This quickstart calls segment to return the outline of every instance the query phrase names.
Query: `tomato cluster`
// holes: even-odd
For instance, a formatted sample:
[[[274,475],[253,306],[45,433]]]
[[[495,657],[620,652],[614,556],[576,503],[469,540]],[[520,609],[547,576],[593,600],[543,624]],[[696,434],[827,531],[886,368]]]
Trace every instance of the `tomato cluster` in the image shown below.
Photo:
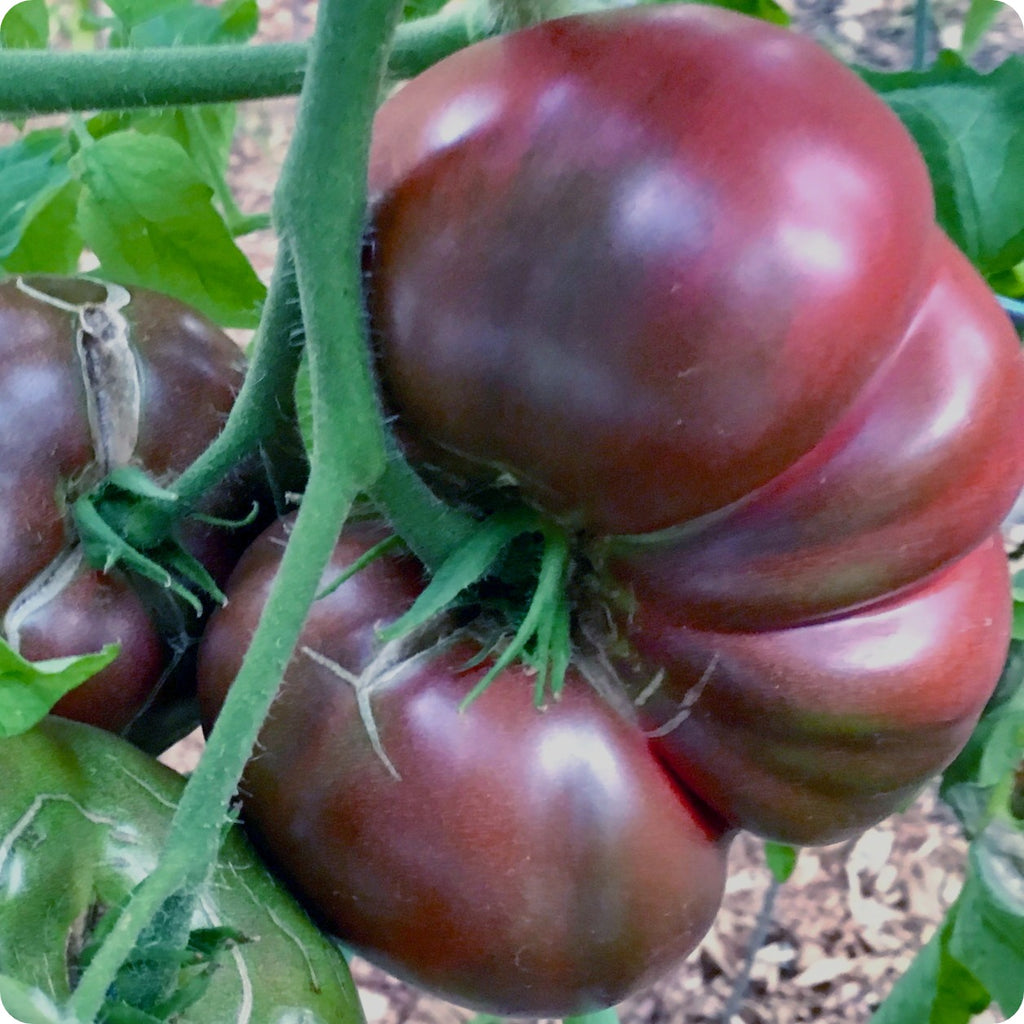
[[[177,663],[193,624],[187,612],[169,601],[165,592],[119,570],[102,571],[89,564],[72,521],[71,505],[113,471],[131,466],[144,468],[157,482],[179,475],[218,434],[241,384],[244,368],[239,348],[220,330],[186,305],[156,293],[83,278],[28,277],[0,283],[0,572],[0,597],[5,642],[29,659],[38,660],[95,652],[108,643],[119,643],[122,652],[109,666],[61,699],[55,712],[116,731],[127,728],[151,700],[157,688]],[[227,578],[245,533],[211,527],[191,519],[182,525],[181,540],[218,579]],[[255,481],[240,471],[204,499],[202,511],[222,516],[248,513]]]
[[[794,844],[831,842],[869,826],[907,801],[963,745],[998,678],[1008,642],[1011,594],[997,527],[1024,481],[1024,369],[1017,338],[985,285],[936,225],[926,167],[897,118],[856,76],[806,39],[732,13],[687,4],[559,20],[471,47],[440,63],[393,94],[377,114],[370,166],[369,310],[383,397],[405,452],[439,492],[480,518],[524,501],[573,538],[576,648],[560,698],[534,710],[526,667],[506,668],[466,710],[459,706],[496,658],[481,621],[450,616],[383,646],[377,632],[406,612],[424,586],[423,570],[409,555],[385,554],[315,604],[242,786],[246,819],[266,851],[326,926],[394,971],[455,1001],[500,1014],[565,1016],[611,1004],[689,952],[712,918],[720,896],[728,837],[739,827]],[[205,637],[199,673],[207,725],[216,717],[274,578],[287,528],[280,524],[246,554]],[[383,537],[381,524],[363,521],[346,527],[324,585]]]
[[[241,785],[246,823],[269,859],[326,928],[393,971],[456,1002],[503,1015],[569,1016],[612,1005],[689,954],[709,926],[721,901],[729,840],[740,828],[789,843],[831,843],[894,811],[961,749],[995,684],[1006,653],[1012,604],[998,526],[1024,482],[1024,369],[1017,338],[984,283],[936,225],[927,169],[897,118],[857,77],[807,39],[727,11],[688,5],[638,8],[554,21],[465,49],[399,89],[378,111],[371,154],[367,303],[382,402],[406,456],[435,489],[478,523],[527,505],[542,536],[568,538],[571,654],[562,687],[539,709],[532,699],[537,664],[511,663],[465,706],[498,661],[517,614],[530,538],[463,602],[392,640],[381,637],[422,595],[430,574],[400,545],[378,552],[392,526],[366,517],[345,525],[323,584],[374,552],[377,557],[315,602]],[[7,643],[35,660],[122,644],[122,657],[59,704],[56,711],[120,731],[134,721],[172,667],[183,636],[167,638],[166,599],[123,571],[92,568],[68,509],[113,472],[140,466],[158,483],[183,471],[218,432],[242,379],[236,346],[196,313],[153,293],[83,279],[33,278],[0,284],[0,600]],[[289,538],[287,519],[262,534],[239,562],[202,640],[198,670],[204,726],[210,728],[239,669]],[[227,576],[245,534],[185,521],[179,538],[219,581]],[[219,517],[246,512],[256,486],[239,470],[203,507]],[[49,723],[24,748],[71,728]]]

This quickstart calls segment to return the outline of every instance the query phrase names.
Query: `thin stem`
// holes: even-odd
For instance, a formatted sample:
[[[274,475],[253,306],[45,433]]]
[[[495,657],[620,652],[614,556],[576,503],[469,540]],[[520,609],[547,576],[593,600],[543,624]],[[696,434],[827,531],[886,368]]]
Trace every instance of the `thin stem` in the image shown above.
[[[201,103],[219,103],[297,94],[301,88],[308,55],[305,44],[269,44],[260,46],[232,45],[75,52],[5,50],[0,53],[0,110],[9,116],[65,112],[69,110],[120,109],[148,106],[176,106]]]
[[[279,249],[264,312],[253,343],[251,363],[224,429],[205,452],[187,469],[172,487],[184,509],[189,509],[247,455],[256,450],[265,439],[274,437],[288,420],[288,408],[282,408],[282,396],[291,396],[302,351],[301,339],[293,342],[292,335],[299,321],[298,298],[290,248],[282,243]]]
[[[308,46],[302,42],[259,45],[230,45],[73,52],[7,50],[0,52],[0,109],[6,116],[57,113],[73,110],[97,110],[232,102],[297,94],[301,89],[308,57]],[[487,0],[480,0],[400,25],[395,34],[388,74],[396,78],[411,76],[470,43],[498,33],[498,20],[490,15]]]
[[[743,965],[735,981],[725,1008],[720,1018],[720,1024],[729,1024],[740,1009],[748,991],[753,964],[760,949],[764,946],[773,919],[775,899],[782,884],[773,875],[766,893],[747,948]]]
[[[342,523],[357,493],[368,486],[383,467],[383,447],[372,428],[357,446],[345,445],[350,414],[376,413],[372,386],[360,393],[359,372],[340,389],[356,408],[336,404],[337,378],[367,363],[360,295],[360,245],[365,193],[365,158],[376,95],[383,72],[385,46],[397,12],[395,0],[323,0],[295,136],[278,190],[284,244],[293,251],[309,345],[316,452],[308,486],[273,588],[237,678],[228,695],[205,752],[180,799],[159,865],[139,886],[85,972],[68,1005],[78,1021],[95,1021],[115,974],[148,924],[170,895],[205,878],[219,848],[227,807],[279,684]],[[325,220],[346,228],[324,240]],[[330,248],[334,260],[317,262],[322,248]],[[280,301],[282,287],[271,292]]]
[[[923,71],[926,66],[926,57],[928,38],[931,26],[931,13],[930,0],[915,0],[914,13],[913,59],[912,68],[917,71]]]

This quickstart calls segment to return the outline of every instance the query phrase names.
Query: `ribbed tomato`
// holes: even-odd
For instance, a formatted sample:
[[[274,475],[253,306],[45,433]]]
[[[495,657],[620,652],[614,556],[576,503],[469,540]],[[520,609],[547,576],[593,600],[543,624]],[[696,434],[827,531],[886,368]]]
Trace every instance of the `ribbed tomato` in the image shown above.
[[[506,670],[463,712],[459,705],[489,666],[479,663],[480,641],[456,629],[379,648],[375,631],[405,611],[422,587],[421,570],[411,557],[381,557],[314,606],[240,787],[245,820],[272,862],[326,927],[389,970],[456,1003],[507,1016],[568,1016],[614,1004],[689,954],[716,915],[722,892],[728,836],[720,823],[672,781],[634,724],[605,703],[573,669],[561,700],[540,711],[532,705],[533,680],[523,665]],[[280,561],[285,530],[280,526],[265,533],[244,556],[228,587],[229,603],[213,615],[200,652],[200,697],[210,726],[237,671]],[[374,524],[346,526],[325,583],[382,537]]]

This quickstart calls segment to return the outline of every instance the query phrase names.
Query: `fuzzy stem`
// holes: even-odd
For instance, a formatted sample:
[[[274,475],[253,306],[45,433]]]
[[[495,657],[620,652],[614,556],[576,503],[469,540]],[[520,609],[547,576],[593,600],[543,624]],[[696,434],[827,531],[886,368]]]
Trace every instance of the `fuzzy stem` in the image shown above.
[[[285,246],[293,253],[309,346],[316,453],[306,493],[267,605],[203,757],[181,797],[159,865],[139,886],[89,966],[68,1004],[78,1021],[95,1021],[116,972],[159,907],[174,893],[203,882],[218,852],[227,807],[279,684],[342,523],[357,493],[371,484],[384,467],[383,445],[367,363],[360,295],[360,246],[365,198],[365,161],[372,115],[383,72],[385,48],[397,11],[396,0],[325,0],[321,5],[297,128],[278,190],[279,221]],[[349,443],[352,418],[364,426],[355,443]]]
[[[231,102],[297,94],[301,89],[310,50],[303,42],[258,45],[215,45],[175,48],[121,49],[96,52],[69,52],[13,50],[0,51],[0,111],[10,117],[80,110],[122,109]],[[489,12],[489,4],[479,1],[402,24],[395,32],[388,72],[394,78],[410,77],[453,52],[499,31],[499,23]]]

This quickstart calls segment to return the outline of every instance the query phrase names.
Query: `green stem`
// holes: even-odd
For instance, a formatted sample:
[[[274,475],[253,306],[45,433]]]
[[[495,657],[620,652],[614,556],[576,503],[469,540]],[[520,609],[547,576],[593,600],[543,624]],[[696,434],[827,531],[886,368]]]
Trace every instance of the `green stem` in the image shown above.
[[[916,71],[923,71],[926,66],[926,55],[929,31],[931,26],[931,9],[930,0],[915,0],[914,13],[914,26],[912,68]]]
[[[264,312],[253,343],[251,363],[224,429],[213,442],[170,488],[180,498],[172,514],[177,518],[192,508],[204,494],[247,456],[291,426],[290,410],[285,399],[293,393],[295,377],[302,353],[302,344],[291,339],[298,322],[296,283],[289,246],[282,244],[279,249]],[[131,538],[138,544],[154,543],[167,535],[169,523],[157,524],[154,536]]]
[[[297,94],[302,86],[309,48],[301,42],[259,45],[228,45],[76,52],[12,50],[0,52],[0,109],[6,116],[57,113],[72,110],[96,110],[231,102]],[[403,24],[396,30],[388,72],[395,78],[409,77],[472,42],[498,33],[499,27],[486,0],[479,0]]]
[[[271,44],[258,47],[239,45],[114,50],[94,52],[69,52],[9,50],[0,51],[0,110],[10,116],[65,112],[69,110],[119,109],[149,106],[175,106],[202,103],[218,103],[296,94],[301,89],[308,51],[304,44]]]
[[[385,47],[397,12],[395,0],[326,0],[321,4],[297,128],[278,191],[281,232],[294,257],[310,355],[316,452],[307,490],[267,605],[203,756],[180,800],[159,866],[139,885],[69,1000],[69,1009],[79,1021],[95,1021],[117,970],[159,908],[173,893],[204,880],[219,848],[226,808],[275,694],[342,523],[357,493],[370,485],[383,468],[382,426],[375,421],[354,444],[349,442],[352,421],[377,416],[375,396],[369,380],[362,313],[360,251],[365,193],[365,160],[373,111],[383,72]],[[280,302],[281,286],[271,292]]]

